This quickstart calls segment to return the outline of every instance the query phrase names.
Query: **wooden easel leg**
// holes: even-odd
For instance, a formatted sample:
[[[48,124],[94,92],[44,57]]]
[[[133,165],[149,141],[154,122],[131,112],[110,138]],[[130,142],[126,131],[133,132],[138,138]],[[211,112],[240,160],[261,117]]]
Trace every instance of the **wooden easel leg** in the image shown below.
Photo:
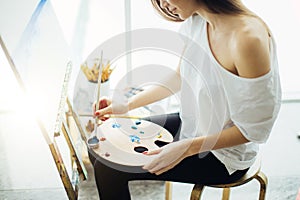
[[[62,131],[67,143],[70,150],[71,156],[73,161],[75,161],[78,172],[81,179],[82,180],[86,180],[87,178],[87,173],[84,167],[84,165],[81,160],[74,146],[75,146],[70,136],[69,130],[67,124],[63,121],[62,127]]]
[[[49,147],[54,160],[58,171],[64,186],[65,190],[67,193],[68,198],[71,200],[77,200],[78,196],[78,188],[75,187],[74,190],[71,182],[65,166],[59,151],[57,147],[55,142],[50,144],[49,143]]]
[[[80,122],[79,118],[76,112],[74,111],[72,106],[71,103],[67,97],[67,103],[69,110],[70,111],[72,115],[76,125],[78,129],[81,136],[81,138],[87,145],[87,137],[86,137],[87,135],[83,128],[82,127],[82,126]]]

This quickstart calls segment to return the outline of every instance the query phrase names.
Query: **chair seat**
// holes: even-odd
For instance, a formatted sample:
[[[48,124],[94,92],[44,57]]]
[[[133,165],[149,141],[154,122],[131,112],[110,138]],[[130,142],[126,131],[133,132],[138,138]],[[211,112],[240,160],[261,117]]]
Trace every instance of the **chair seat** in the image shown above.
[[[223,184],[211,185],[206,185],[210,187],[221,188],[226,188],[239,186],[244,184],[252,180],[260,171],[261,167],[261,163],[260,159],[256,159],[256,160],[253,165],[252,165],[244,176],[234,182],[230,183]]]
[[[238,180],[235,181],[231,183],[212,185],[205,185],[195,184],[192,191],[190,198],[192,200],[199,200],[201,197],[202,192],[205,186],[206,187],[223,188],[223,193],[222,200],[228,200],[230,195],[230,188],[233,187],[239,186],[247,183],[253,179],[259,180],[260,186],[259,200],[264,200],[265,198],[266,189],[267,185],[267,178],[264,173],[260,170],[261,168],[261,161],[260,159],[256,159],[255,163],[251,166],[245,175]],[[171,200],[171,184],[167,181],[166,188],[166,200]]]

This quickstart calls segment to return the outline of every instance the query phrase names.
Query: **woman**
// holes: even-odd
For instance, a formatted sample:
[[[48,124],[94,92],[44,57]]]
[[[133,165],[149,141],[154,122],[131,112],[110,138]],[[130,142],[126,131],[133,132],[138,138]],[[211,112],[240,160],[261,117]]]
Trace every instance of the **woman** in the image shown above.
[[[155,151],[145,152],[145,155],[153,157],[143,168],[148,173],[134,173],[122,172],[95,161],[95,175],[99,193],[101,199],[130,199],[130,194],[128,188],[128,180],[163,180],[189,183],[210,184],[226,183],[238,179],[243,176],[254,162],[258,152],[258,144],[266,142],[278,113],[280,107],[281,93],[277,62],[276,49],[273,37],[265,23],[238,0],[152,0],[153,5],[165,18],[175,21],[183,21],[180,31],[186,43],[183,59],[178,68],[178,73],[165,82],[166,87],[155,86],[131,98],[126,106],[114,106],[109,99],[103,99],[99,102],[100,108],[94,114],[102,119],[105,114],[119,114],[154,102],[172,95],[169,89],[181,92],[181,108],[179,114],[168,115],[166,122],[163,126],[175,135],[180,132],[179,140],[165,146]]]

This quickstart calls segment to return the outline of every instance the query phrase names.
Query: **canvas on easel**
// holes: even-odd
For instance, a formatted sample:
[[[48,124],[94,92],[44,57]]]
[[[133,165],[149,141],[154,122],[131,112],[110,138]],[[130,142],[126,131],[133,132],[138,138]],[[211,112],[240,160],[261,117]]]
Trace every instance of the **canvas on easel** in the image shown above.
[[[16,79],[23,90],[27,99],[25,106],[30,107],[30,111],[35,117],[38,125],[49,148],[66,192],[69,199],[77,199],[78,195],[78,186],[81,181],[87,179],[87,174],[73,138],[73,133],[71,134],[68,122],[70,117],[66,113],[73,108],[68,106],[66,101],[68,92],[68,86],[72,69],[72,64],[70,61],[70,50],[63,33],[56,15],[53,9],[51,1],[43,0],[39,0],[31,16],[22,33],[20,28],[19,32],[21,36],[12,38],[11,34],[7,34],[13,28],[2,26],[0,32],[4,34],[1,40],[1,46],[9,65],[14,73]],[[25,134],[37,134],[29,131]],[[12,41],[16,41],[16,45],[12,45]]]
[[[60,72],[64,76],[59,76],[59,73],[56,78],[49,80],[44,76],[38,73],[34,74],[28,74],[32,77],[36,76],[44,81],[40,85],[41,90],[43,88],[43,84],[53,86],[50,81],[55,81],[58,86],[56,90],[60,92],[57,92],[54,98],[52,93],[42,93],[41,99],[46,98],[50,98],[49,95],[52,95],[52,99],[56,99],[56,101],[43,103],[47,103],[47,107],[43,107],[49,114],[48,109],[53,109],[55,106],[55,116],[47,116],[46,122],[40,114],[36,113],[35,118],[38,125],[48,145],[54,160],[61,179],[68,197],[73,200],[78,199],[78,186],[81,180],[85,180],[87,177],[87,173],[81,159],[81,157],[77,151],[70,133],[69,127],[67,123],[67,117],[65,114],[67,111],[66,107],[67,103],[67,89],[72,67],[71,61],[63,66],[58,66],[60,69],[55,72]],[[31,89],[29,82],[24,81],[8,51],[4,42],[0,35],[0,40],[1,48],[14,74],[19,85],[25,94],[31,94],[27,91]],[[65,156],[61,151],[61,140],[64,140],[67,145],[68,152]],[[71,167],[67,166],[64,156],[71,160]],[[72,110],[71,104],[68,104],[68,108]],[[38,109],[42,109],[36,107],[31,110]],[[48,118],[55,118],[49,121]],[[52,137],[49,133],[53,133]],[[50,127],[50,130],[46,129]],[[49,76],[49,74],[45,73]]]

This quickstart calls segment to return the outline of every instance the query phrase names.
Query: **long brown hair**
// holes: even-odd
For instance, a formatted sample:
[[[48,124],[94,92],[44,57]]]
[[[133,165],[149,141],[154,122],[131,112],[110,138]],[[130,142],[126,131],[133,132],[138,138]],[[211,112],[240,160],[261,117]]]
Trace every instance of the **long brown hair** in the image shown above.
[[[246,15],[254,17],[258,19],[263,23],[269,34],[271,37],[271,32],[267,24],[260,17],[250,10],[243,5],[240,1],[241,0],[196,0],[198,3],[202,4],[207,11],[212,13],[219,14],[225,14],[242,15]],[[160,1],[162,0],[151,0],[152,3],[154,7],[162,17],[170,21],[180,22],[184,21],[177,15],[175,15],[170,12],[166,9],[165,9],[160,6]]]
[[[244,6],[240,1],[241,0],[196,0],[200,3],[203,3],[205,6],[208,12],[209,12],[217,14],[235,14],[246,15],[254,17],[260,20],[263,24],[267,30],[268,34],[271,35],[271,32],[267,24],[266,24],[264,20],[263,20],[257,15],[253,12]]]
[[[209,12],[219,14],[237,14],[254,15],[254,14],[241,4],[240,1],[236,0],[197,0],[200,4],[204,5],[205,9]],[[168,20],[177,22],[184,21],[178,17],[179,16],[173,14],[166,9],[162,8],[160,5],[160,0],[151,0],[152,3],[154,7],[162,17]]]

